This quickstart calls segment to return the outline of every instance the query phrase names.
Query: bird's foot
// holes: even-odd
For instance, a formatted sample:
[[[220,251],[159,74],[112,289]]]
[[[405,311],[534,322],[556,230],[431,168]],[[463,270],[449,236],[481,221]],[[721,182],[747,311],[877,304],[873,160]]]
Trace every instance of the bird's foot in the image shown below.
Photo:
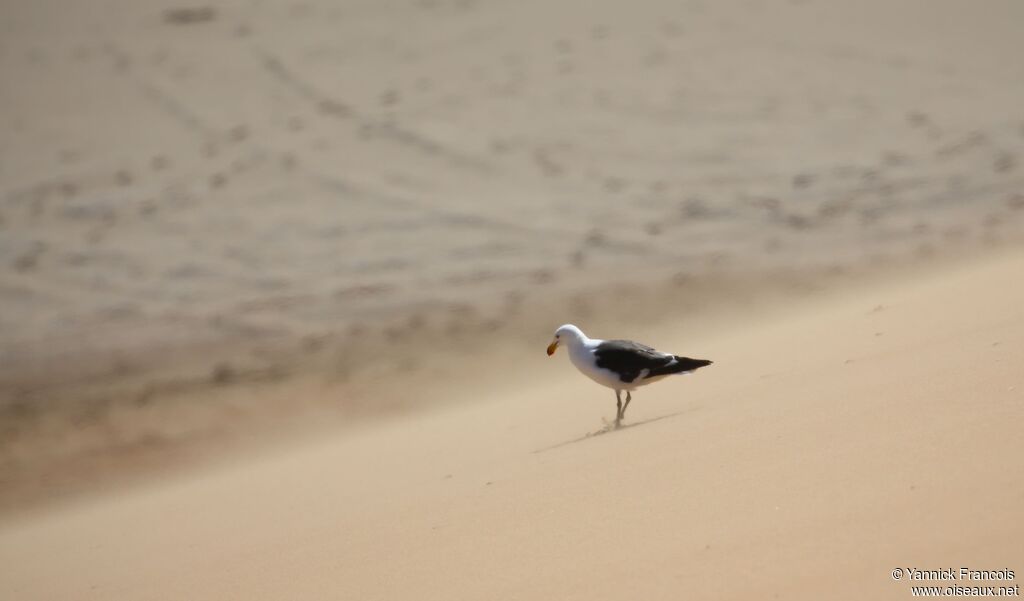
[[[611,421],[604,417],[600,418],[604,426],[599,432],[602,433],[612,431],[620,428],[622,420],[618,416],[615,420]]]

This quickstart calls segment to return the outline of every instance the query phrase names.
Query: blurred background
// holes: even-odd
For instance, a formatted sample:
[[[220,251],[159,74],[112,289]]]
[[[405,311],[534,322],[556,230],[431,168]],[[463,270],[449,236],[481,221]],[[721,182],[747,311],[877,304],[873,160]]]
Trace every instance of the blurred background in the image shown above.
[[[0,10],[0,510],[102,483],[110,474],[203,458],[224,443],[303,431],[311,422],[337,424],[454,399],[469,378],[495,378],[495,356],[506,366],[527,353],[539,356],[555,326],[568,321],[584,324],[656,323],[667,316],[755,304],[759,293],[800,293],[888,268],[952,260],[1021,242],[1024,220],[1024,5],[1017,0],[775,1],[234,0],[182,3],[171,0],[1,0]]]

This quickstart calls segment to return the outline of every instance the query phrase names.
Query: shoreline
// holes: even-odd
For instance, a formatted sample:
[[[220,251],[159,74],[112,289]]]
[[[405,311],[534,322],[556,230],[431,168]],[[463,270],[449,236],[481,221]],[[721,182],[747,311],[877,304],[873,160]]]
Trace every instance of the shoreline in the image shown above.
[[[190,358],[206,368],[183,376],[179,365],[171,366],[173,375],[145,374],[141,380],[100,377],[90,392],[58,401],[54,409],[24,416],[11,411],[0,461],[0,481],[5,483],[0,499],[0,520],[42,507],[62,504],[204,465],[214,465],[263,448],[275,448],[317,433],[342,433],[374,423],[472,402],[465,390],[495,381],[499,363],[512,377],[529,378],[528,369],[516,366],[529,359],[535,345],[564,314],[613,331],[627,330],[650,336],[685,325],[696,334],[708,335],[714,323],[727,329],[759,323],[751,315],[774,321],[824,299],[902,280],[915,281],[989,262],[1015,252],[1018,244],[992,249],[957,250],[944,257],[920,257],[852,270],[725,276],[648,282],[642,291],[618,285],[581,292],[553,292],[547,300],[524,301],[517,309],[514,325],[495,326],[495,316],[479,317],[456,332],[419,326],[408,332],[380,327],[381,339],[373,343],[372,328],[352,340],[364,340],[356,352],[366,352],[363,366],[339,363],[339,347],[354,351],[348,339],[333,342],[327,336],[316,349],[301,348],[265,354],[276,360],[251,369],[224,368],[231,360],[212,361],[193,352]],[[586,312],[576,314],[582,298],[592,299]],[[425,390],[411,399],[406,392],[411,389]],[[500,336],[500,343],[487,342],[488,336]],[[386,357],[386,362],[375,366],[372,360]],[[447,351],[436,352],[440,339]],[[479,357],[489,357],[494,365],[487,365]],[[653,320],[645,316],[667,315]]]

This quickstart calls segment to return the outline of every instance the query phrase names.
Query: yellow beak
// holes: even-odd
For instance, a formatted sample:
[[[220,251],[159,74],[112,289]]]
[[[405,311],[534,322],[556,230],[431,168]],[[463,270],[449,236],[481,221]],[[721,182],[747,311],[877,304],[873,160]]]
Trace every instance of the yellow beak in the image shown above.
[[[550,356],[554,354],[556,350],[558,345],[558,341],[553,341],[548,345],[547,350],[547,354]]]

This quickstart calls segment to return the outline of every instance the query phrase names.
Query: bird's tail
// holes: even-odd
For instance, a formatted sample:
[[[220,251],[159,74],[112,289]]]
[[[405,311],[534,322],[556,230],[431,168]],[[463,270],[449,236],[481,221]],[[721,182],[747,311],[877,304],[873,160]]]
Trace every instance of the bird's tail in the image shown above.
[[[689,357],[674,356],[674,360],[663,367],[652,371],[649,375],[651,376],[689,373],[713,363],[712,361],[708,360],[687,358]]]

